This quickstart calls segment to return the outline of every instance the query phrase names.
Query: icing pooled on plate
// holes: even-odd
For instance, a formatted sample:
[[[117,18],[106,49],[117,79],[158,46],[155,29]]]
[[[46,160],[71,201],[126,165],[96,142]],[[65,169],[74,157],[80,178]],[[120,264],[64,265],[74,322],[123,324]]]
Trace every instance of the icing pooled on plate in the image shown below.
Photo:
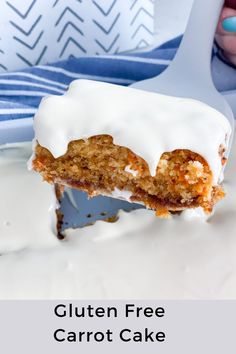
[[[86,139],[91,136],[103,134],[108,134],[112,136],[115,144],[128,147],[135,153],[145,159],[149,166],[150,173],[154,176],[160,158],[163,153],[179,149],[188,149],[203,156],[209,164],[213,173],[215,185],[218,181],[222,170],[221,161],[219,155],[219,148],[221,144],[227,147],[230,131],[230,127],[226,118],[219,112],[204,103],[195,100],[168,96],[139,90],[106,83],[86,80],[75,80],[63,96],[50,96],[42,100],[34,121],[35,136],[39,144],[51,151],[55,158],[61,156],[66,153],[68,144],[71,140]]]
[[[49,245],[55,245],[58,241],[55,236],[56,230],[56,215],[55,211],[57,202],[52,186],[46,183],[43,183],[41,178],[37,173],[28,171],[26,162],[30,155],[31,147],[32,143],[17,143],[0,146],[0,194],[1,198],[0,209],[0,254],[27,248],[49,247]]]

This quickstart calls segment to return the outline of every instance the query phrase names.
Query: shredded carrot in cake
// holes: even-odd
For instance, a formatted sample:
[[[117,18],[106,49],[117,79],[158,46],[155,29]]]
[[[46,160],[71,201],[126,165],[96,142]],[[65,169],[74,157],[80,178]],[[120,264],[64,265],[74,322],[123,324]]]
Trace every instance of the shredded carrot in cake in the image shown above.
[[[33,168],[42,174],[45,180],[51,183],[57,183],[86,191],[91,196],[111,193],[116,189],[131,192],[130,201],[143,203],[148,208],[155,210],[158,217],[168,217],[170,211],[177,211],[195,207],[202,207],[206,213],[210,213],[215,203],[224,197],[224,192],[221,186],[214,186],[212,173],[207,163],[203,157],[193,151],[180,149],[163,153],[157,167],[155,176],[151,176],[146,161],[126,147],[115,145],[111,136],[107,135],[92,136],[86,140],[77,140],[69,143],[67,153],[56,159],[47,149],[37,144],[35,151],[35,158],[33,162]],[[219,148],[219,153],[224,162],[224,151]]]

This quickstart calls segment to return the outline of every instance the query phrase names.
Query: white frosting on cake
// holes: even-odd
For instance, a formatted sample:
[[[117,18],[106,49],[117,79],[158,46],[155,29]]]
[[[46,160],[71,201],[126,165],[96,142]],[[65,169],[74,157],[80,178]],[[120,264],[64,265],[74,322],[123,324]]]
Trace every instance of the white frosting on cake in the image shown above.
[[[91,226],[76,230],[68,230],[66,241],[58,241],[51,229],[52,215],[50,210],[54,203],[52,188],[35,173],[27,171],[26,162],[31,152],[30,146],[14,145],[15,150],[0,150],[0,193],[1,197],[0,212],[0,299],[155,299],[236,299],[236,239],[235,235],[236,223],[236,140],[225,173],[226,198],[216,206],[214,215],[206,222],[203,218],[187,220],[178,216],[168,220],[162,220],[155,217],[153,212],[142,209],[129,213],[121,212],[117,223],[108,223],[100,221]]]
[[[91,136],[103,134],[108,134],[112,136],[115,144],[128,147],[135,153],[145,159],[149,166],[151,175],[155,175],[156,168],[162,153],[179,149],[188,149],[203,156],[209,164],[213,174],[215,184],[219,180],[222,168],[218,152],[220,144],[227,145],[230,133],[230,126],[226,118],[220,113],[204,103],[194,100],[167,96],[106,83],[86,80],[75,80],[63,96],[50,96],[42,100],[34,121],[35,136],[39,143],[50,151],[56,158],[66,153],[68,144],[71,140],[86,139]]]
[[[113,198],[124,200],[130,202],[130,199],[132,195],[132,192],[125,190],[120,190],[117,188],[116,188],[112,191],[110,196]]]

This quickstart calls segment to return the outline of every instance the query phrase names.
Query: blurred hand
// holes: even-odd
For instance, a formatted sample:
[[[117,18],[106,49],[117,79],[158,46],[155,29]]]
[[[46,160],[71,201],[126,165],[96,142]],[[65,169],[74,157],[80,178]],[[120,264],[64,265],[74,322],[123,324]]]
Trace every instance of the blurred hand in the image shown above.
[[[221,14],[217,28],[216,39],[217,42],[222,49],[226,58],[232,63],[236,66],[236,0],[226,0],[224,7]]]

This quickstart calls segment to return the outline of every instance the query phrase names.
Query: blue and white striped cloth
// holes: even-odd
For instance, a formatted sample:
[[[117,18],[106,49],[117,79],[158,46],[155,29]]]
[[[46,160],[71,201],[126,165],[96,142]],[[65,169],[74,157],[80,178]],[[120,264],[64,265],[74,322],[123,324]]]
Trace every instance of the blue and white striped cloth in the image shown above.
[[[77,79],[84,78],[114,83],[124,85],[128,85],[140,80],[152,77],[161,73],[167,67],[174,56],[181,40],[181,36],[151,51],[143,53],[125,55],[101,56],[75,58],[47,65],[42,65],[15,72],[0,74],[0,121],[11,120],[25,118],[32,118],[43,96],[51,94],[59,95],[64,93],[72,80]],[[212,71],[214,80],[217,88],[222,92],[236,92],[236,68],[225,61],[219,49],[215,46],[213,51],[212,62]]]

